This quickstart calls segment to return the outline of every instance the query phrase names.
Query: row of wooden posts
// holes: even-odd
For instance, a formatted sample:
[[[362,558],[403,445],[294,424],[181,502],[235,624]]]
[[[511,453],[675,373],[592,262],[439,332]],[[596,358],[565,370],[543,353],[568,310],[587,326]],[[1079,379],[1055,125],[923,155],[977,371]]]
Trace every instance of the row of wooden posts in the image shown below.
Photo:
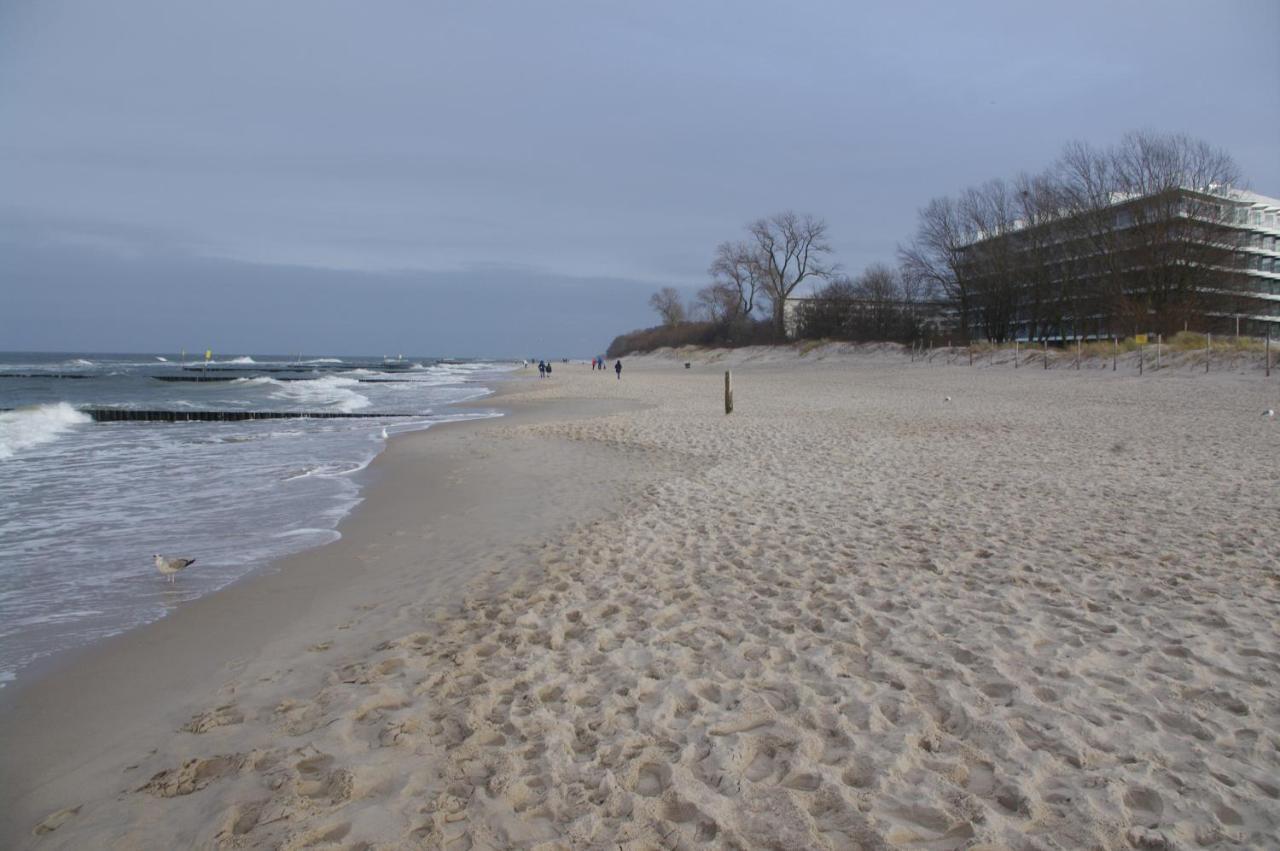
[[[1271,376],[1271,338],[1269,333],[1265,341],[1264,354],[1265,372],[1266,378]],[[1210,367],[1212,334],[1208,333],[1206,337],[1205,356],[1205,373],[1209,372]],[[923,342],[914,342],[912,346],[912,361],[925,356],[925,346]],[[1162,351],[1162,335],[1157,335],[1156,352],[1156,369],[1161,369]],[[1082,339],[1076,338],[1077,349],[1074,367],[1079,371],[1082,361]],[[1019,368],[1021,359],[1020,348],[1020,341],[1014,340],[1014,368]],[[1140,376],[1144,372],[1145,354],[1145,342],[1139,345],[1140,356],[1138,363]],[[1113,372],[1118,369],[1118,338],[1113,337]],[[1042,361],[1044,370],[1049,368],[1048,345],[1047,341],[1042,341],[1043,356]],[[973,367],[975,359],[974,349],[969,346],[969,365]],[[728,386],[726,386],[726,401],[728,406]],[[726,373],[726,385],[728,381],[728,373]],[[931,343],[927,350],[932,351]],[[951,348],[949,340],[947,348]]]

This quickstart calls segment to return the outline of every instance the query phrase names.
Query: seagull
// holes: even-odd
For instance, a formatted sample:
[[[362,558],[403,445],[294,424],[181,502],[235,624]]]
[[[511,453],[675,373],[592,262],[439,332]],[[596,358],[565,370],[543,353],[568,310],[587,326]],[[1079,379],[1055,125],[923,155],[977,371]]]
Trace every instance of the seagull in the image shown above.
[[[166,558],[159,554],[154,554],[154,562],[157,569],[161,574],[167,576],[170,583],[175,582],[176,574],[195,562],[195,559],[187,558]]]
[[[1274,409],[1268,409],[1263,412],[1262,416],[1270,418],[1274,418],[1276,414]]]
[[[944,399],[944,403],[948,403],[952,401],[952,397],[948,396],[947,395]]]

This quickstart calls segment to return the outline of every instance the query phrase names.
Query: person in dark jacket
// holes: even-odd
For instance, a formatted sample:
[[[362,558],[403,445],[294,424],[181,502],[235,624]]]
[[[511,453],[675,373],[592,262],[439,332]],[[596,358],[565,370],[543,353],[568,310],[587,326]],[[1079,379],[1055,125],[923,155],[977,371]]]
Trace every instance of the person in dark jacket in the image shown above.
[[[622,369],[622,365],[620,359],[615,363],[615,370],[618,380],[620,380]]]

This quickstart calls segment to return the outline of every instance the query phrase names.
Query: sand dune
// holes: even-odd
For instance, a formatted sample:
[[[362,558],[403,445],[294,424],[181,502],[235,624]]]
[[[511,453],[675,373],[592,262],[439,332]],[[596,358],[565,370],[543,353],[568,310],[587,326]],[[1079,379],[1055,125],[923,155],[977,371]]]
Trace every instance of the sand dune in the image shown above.
[[[121,847],[157,847],[176,836],[198,847],[467,848],[1081,848],[1269,847],[1280,833],[1280,425],[1256,414],[1277,401],[1280,385],[1254,376],[1136,376],[906,365],[881,358],[834,357],[815,364],[757,362],[738,368],[733,416],[720,409],[721,367],[701,363],[686,371],[667,359],[629,360],[621,382],[567,365],[523,391],[529,399],[627,398],[649,404],[644,410],[568,422],[497,426],[484,439],[527,448],[564,440],[648,470],[606,515],[591,517],[506,555],[456,608],[432,611],[405,593],[313,638],[307,661],[259,659],[254,676],[229,680],[152,756],[140,752],[129,790],[91,800],[69,800],[47,820],[35,847],[80,847],[92,835]],[[333,655],[339,628],[357,652]]]

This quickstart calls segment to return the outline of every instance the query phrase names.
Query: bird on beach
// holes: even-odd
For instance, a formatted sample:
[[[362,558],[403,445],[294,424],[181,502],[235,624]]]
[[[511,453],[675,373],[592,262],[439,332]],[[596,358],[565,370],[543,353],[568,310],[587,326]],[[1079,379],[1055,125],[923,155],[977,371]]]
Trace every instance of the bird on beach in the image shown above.
[[[1268,409],[1263,412],[1262,416],[1270,418],[1274,418],[1276,414],[1274,409]]]
[[[175,582],[176,574],[195,562],[195,559],[189,558],[166,558],[159,554],[154,554],[154,562],[157,569],[161,574],[167,576],[170,583]]]

